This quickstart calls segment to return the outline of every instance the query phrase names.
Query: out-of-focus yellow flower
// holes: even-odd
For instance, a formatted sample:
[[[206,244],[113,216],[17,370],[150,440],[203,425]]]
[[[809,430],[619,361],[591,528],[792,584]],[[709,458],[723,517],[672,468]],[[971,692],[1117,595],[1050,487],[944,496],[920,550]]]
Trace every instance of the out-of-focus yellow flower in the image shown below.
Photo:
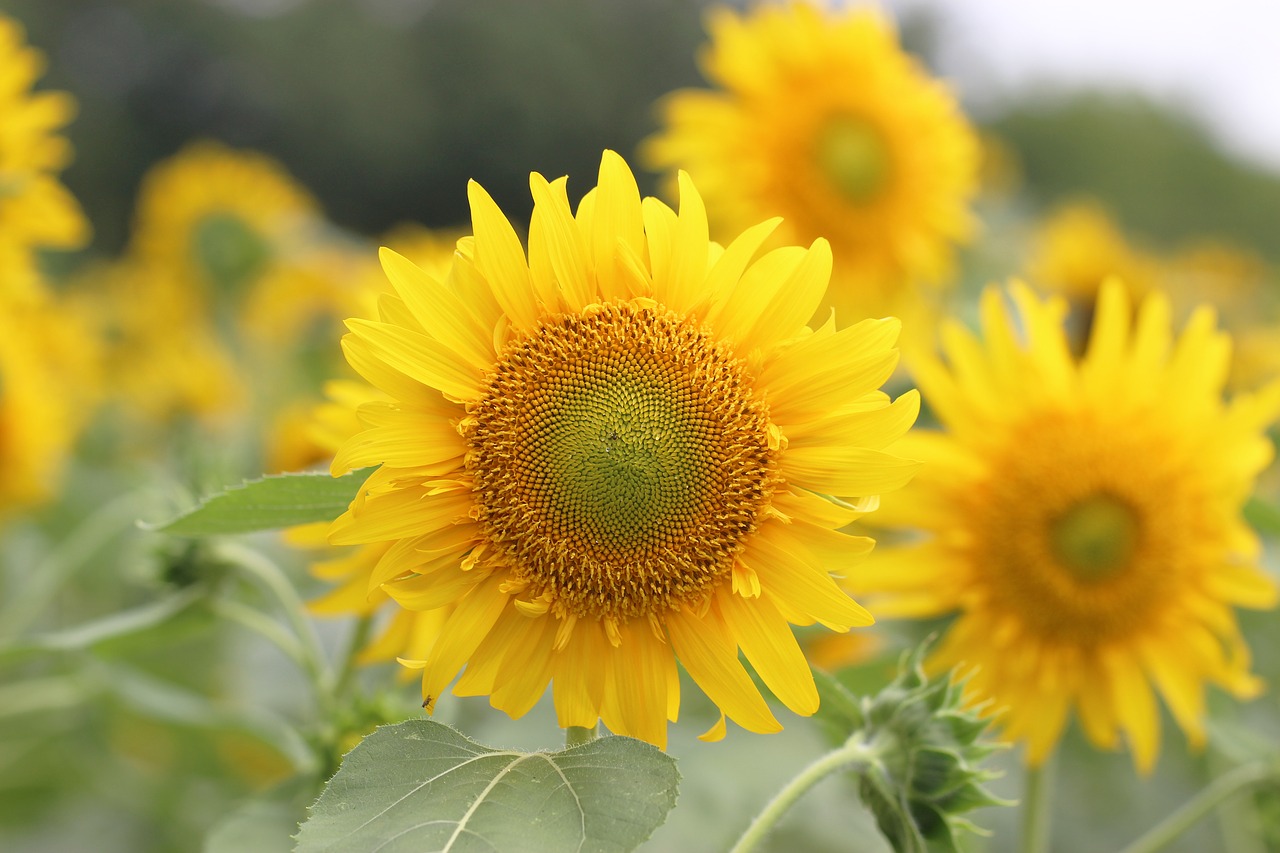
[[[75,101],[64,92],[32,92],[33,85],[45,68],[42,53],[25,45],[25,34],[19,22],[0,15],[0,245],[0,252],[35,248],[77,248],[89,239],[89,226],[78,203],[56,177],[71,159],[71,149],[66,139],[56,133],[75,115]],[[19,284],[32,285],[30,280],[6,276],[2,297],[21,295],[13,292]]]
[[[860,500],[902,486],[916,464],[881,451],[916,419],[918,396],[912,391],[893,402],[878,389],[896,366],[897,320],[868,320],[837,332],[832,321],[813,331],[805,325],[824,298],[832,258],[825,240],[754,256],[777,223],[753,227],[725,248],[709,243],[704,203],[685,175],[678,213],[655,199],[641,199],[634,177],[620,156],[605,152],[597,186],[572,210],[564,181],[530,176],[534,205],[527,256],[511,224],[481,187],[469,186],[474,238],[462,240],[446,278],[435,279],[392,251],[382,256],[396,296],[380,300],[380,322],[351,320],[344,347],[351,365],[392,400],[359,408],[365,429],[342,445],[333,471],[379,465],[329,535],[334,544],[381,543],[389,547],[371,579],[408,610],[454,608],[422,666],[424,698],[430,710],[464,667],[453,693],[483,696],[514,717],[529,711],[551,683],[560,725],[592,727],[601,719],[611,730],[662,745],[680,706],[676,658],[725,714],[756,733],[781,728],[739,660],[740,648],[775,695],[797,714],[813,714],[819,697],[790,625],[820,623],[837,631],[870,623],[870,615],[838,589],[828,572],[865,554],[872,542],[836,532],[872,502]],[[857,504],[827,501],[814,493],[845,495]],[[705,736],[723,736],[724,718]]]
[[[1115,749],[1123,734],[1139,770],[1150,771],[1159,753],[1160,727],[1153,686],[1194,745],[1204,742],[1205,684],[1211,682],[1244,699],[1259,691],[1233,607],[1269,608],[1276,603],[1276,583],[1257,568],[1259,541],[1240,513],[1257,477],[1273,457],[1265,429],[1280,412],[1280,385],[1223,402],[1231,344],[1207,306],[1194,312],[1180,338],[1171,334],[1171,304],[1160,293],[1149,294],[1135,314],[1120,282],[1111,279],[1101,288],[1087,351],[1077,364],[1061,327],[1067,308],[1061,299],[1043,302],[1023,285],[1012,288],[1013,311],[994,287],[982,297],[983,342],[955,322],[944,328],[943,345],[949,364],[927,356],[913,365],[913,374],[946,432],[915,431],[893,449],[925,459],[923,471],[904,491],[886,497],[875,521],[927,532],[926,540],[876,552],[856,578],[856,591],[869,596],[880,615],[928,617],[957,613],[932,661],[940,671],[962,662],[975,668],[968,685],[977,696],[993,698],[1008,737],[1027,742],[1029,763],[1040,764],[1051,753],[1071,712],[1094,745]]]
[[[95,400],[96,343],[74,316],[55,303],[41,299],[30,303],[5,305],[0,312],[0,515],[47,501],[56,494],[75,440],[91,414]],[[0,281],[6,280],[4,271],[0,269]]]
[[[836,264],[828,299],[843,322],[890,313],[911,313],[915,283],[942,281],[950,270],[954,245],[971,237],[975,224],[968,207],[977,185],[979,144],[950,90],[901,49],[890,21],[873,9],[825,12],[804,1],[761,6],[745,15],[728,8],[717,8],[708,19],[711,41],[700,57],[704,74],[718,89],[673,92],[659,105],[665,127],[641,149],[648,162],[663,169],[686,169],[700,188],[718,234],[731,235],[772,215],[782,215],[781,240],[806,243],[820,236],[830,240]]]
[[[80,315],[92,318],[103,341],[102,370],[103,396],[116,400],[130,419],[165,426],[185,416],[209,423],[222,422],[242,410],[246,402],[243,381],[232,358],[201,309],[200,302],[165,270],[136,263],[93,266],[77,278],[73,290]]]
[[[1032,253],[1027,266],[1031,279],[1048,292],[1062,294],[1077,304],[1092,305],[1104,280],[1113,276],[1120,278],[1134,295],[1140,296],[1162,287],[1162,268],[1158,258],[1132,245],[1101,203],[1091,199],[1079,199],[1060,206],[1045,219],[1032,239]]]
[[[199,141],[154,166],[144,178],[138,195],[130,257],[189,289],[206,314],[217,317],[229,342],[288,348],[314,324],[335,316],[348,258],[337,235],[327,228],[315,199],[274,160],[261,153],[232,149],[214,141]]]
[[[1198,305],[1211,304],[1236,342],[1236,356],[1232,360],[1228,386],[1235,389],[1256,388],[1280,375],[1280,294],[1274,273],[1258,254],[1223,241],[1208,239],[1196,241],[1171,251],[1158,252],[1142,246],[1126,236],[1101,203],[1093,200],[1079,200],[1063,205],[1046,218],[1035,237],[1027,269],[1046,291],[1067,296],[1083,325],[1075,339],[1083,342],[1100,285],[1109,276],[1119,277],[1136,297],[1158,290],[1168,296],[1175,317],[1187,317]]]

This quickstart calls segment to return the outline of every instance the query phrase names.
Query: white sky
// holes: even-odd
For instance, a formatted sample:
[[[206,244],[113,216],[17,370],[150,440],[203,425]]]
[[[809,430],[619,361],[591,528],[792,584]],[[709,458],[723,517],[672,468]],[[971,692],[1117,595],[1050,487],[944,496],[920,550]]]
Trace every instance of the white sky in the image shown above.
[[[880,0],[893,15],[920,8],[934,9],[941,22],[938,34],[941,71],[956,84],[967,103],[978,110],[1032,84],[1045,82],[1102,84],[1137,89],[1167,101],[1183,104],[1208,121],[1213,133],[1229,150],[1280,171],[1280,0],[972,0]]]

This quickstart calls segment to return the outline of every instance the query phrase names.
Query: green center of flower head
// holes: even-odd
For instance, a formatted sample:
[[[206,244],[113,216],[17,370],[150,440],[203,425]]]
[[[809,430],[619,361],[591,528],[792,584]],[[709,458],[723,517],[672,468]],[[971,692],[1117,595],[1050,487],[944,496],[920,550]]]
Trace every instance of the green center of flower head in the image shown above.
[[[865,204],[874,199],[887,185],[891,172],[891,162],[888,148],[881,134],[865,120],[850,115],[838,115],[827,121],[818,134],[815,151],[819,170],[828,178],[839,193],[854,204]]]
[[[764,406],[752,398],[746,376],[728,348],[679,318],[642,303],[598,305],[579,314],[556,317],[503,352],[485,398],[473,409],[467,464],[474,478],[487,537],[537,595],[550,592],[565,610],[580,616],[633,616],[700,600],[713,582],[728,572],[743,538],[751,533],[776,481]]]
[[[1076,503],[1051,523],[1051,544],[1055,555],[1064,566],[1080,579],[1088,581],[1103,580],[1128,565],[1137,548],[1140,533],[1138,520],[1132,507],[1115,497],[1104,494],[1096,494]]]
[[[202,218],[194,228],[192,243],[196,261],[218,287],[225,290],[235,290],[251,281],[265,267],[271,256],[271,248],[267,240],[240,217],[228,212],[214,212]]]

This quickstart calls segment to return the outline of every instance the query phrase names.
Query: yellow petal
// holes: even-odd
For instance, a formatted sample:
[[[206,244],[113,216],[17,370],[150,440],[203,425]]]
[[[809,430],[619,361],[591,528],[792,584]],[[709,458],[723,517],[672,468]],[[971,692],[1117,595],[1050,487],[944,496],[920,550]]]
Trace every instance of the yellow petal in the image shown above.
[[[535,328],[540,314],[529,279],[529,270],[522,246],[511,224],[487,192],[474,181],[468,183],[468,198],[470,203],[474,235],[474,267],[487,281],[495,298],[505,313],[518,328],[529,330]]]
[[[776,217],[749,228],[732,241],[714,262],[707,274],[703,289],[705,296],[698,304],[715,304],[727,297],[733,290],[761,247],[782,222],[782,218]]]
[[[561,178],[550,184],[538,172],[530,176],[530,185],[535,205],[532,219],[538,223],[536,236],[531,230],[530,252],[540,255],[539,263],[550,267],[559,286],[561,299],[570,311],[577,311],[598,300],[594,281],[588,277],[587,254],[584,238],[571,212],[565,188],[566,180]]]
[[[894,317],[880,320],[865,320],[829,336],[815,335],[786,347],[762,369],[758,384],[770,401],[772,418],[779,423],[802,423],[815,416],[820,416],[852,398],[880,387],[892,374],[898,363],[898,353],[893,347],[902,325]]]
[[[383,269],[396,291],[423,329],[446,346],[454,350],[477,370],[483,371],[491,368],[496,355],[492,347],[491,330],[476,323],[475,317],[449,288],[437,281],[404,257],[387,248],[381,248],[379,254]]]
[[[465,595],[474,586],[485,579],[485,573],[478,571],[464,571],[456,565],[445,565],[428,574],[413,574],[408,577],[386,583],[382,587],[400,606],[412,611],[429,611],[448,605]]]
[[[431,652],[423,674],[423,695],[438,698],[470,658],[508,604],[509,596],[499,590],[505,579],[503,573],[495,573],[459,601]]]
[[[768,252],[747,269],[730,295],[709,312],[708,320],[714,327],[719,338],[737,343],[748,340],[757,323],[778,293],[783,283],[791,279],[805,261],[808,252],[801,247],[787,246]]]
[[[766,595],[757,600],[748,601],[737,595],[723,594],[716,598],[727,625],[747,658],[768,687],[791,711],[803,716],[813,715],[819,705],[819,698],[810,667],[789,626]]]
[[[462,489],[428,497],[424,489],[411,489],[407,488],[369,497],[359,508],[351,509],[335,520],[330,532],[330,543],[338,545],[385,541],[431,533],[461,520],[466,521],[473,504],[471,493]]]
[[[466,449],[466,443],[451,423],[439,417],[415,415],[406,411],[397,424],[368,429],[350,438],[339,448],[330,469],[339,473],[354,469],[383,464],[395,467],[438,466],[441,474],[460,465],[462,456]]]
[[[611,680],[616,688],[619,710],[624,728],[617,733],[638,738],[665,750],[667,739],[667,724],[669,669],[674,669],[674,660],[670,647],[660,642],[653,634],[646,620],[633,620],[622,628],[622,643],[618,648],[610,650],[614,658],[614,674]]]
[[[707,270],[708,245],[709,241],[707,216],[702,199],[686,173],[680,171],[678,178],[680,199],[678,215],[674,227],[670,232],[671,239],[669,261],[663,276],[655,266],[654,273],[655,294],[660,301],[678,313],[687,313],[698,303],[703,293]]]
[[[623,159],[615,151],[607,150],[602,154],[592,217],[587,233],[598,279],[603,280],[612,269],[621,243],[635,257],[642,255],[645,247],[643,218],[639,190],[633,174]]]
[[[490,695],[490,703],[513,718],[519,718],[530,711],[545,692],[552,674],[552,650],[557,620],[548,615],[532,618],[521,615],[522,629],[505,648],[495,686]]]
[[[791,608],[823,623],[841,629],[872,624],[874,620],[871,615],[838,587],[824,568],[812,566],[809,561],[798,555],[795,546],[802,539],[789,533],[787,526],[778,524],[764,524],[756,536],[751,539],[741,559],[757,570],[765,592],[788,604]]]
[[[696,683],[721,710],[749,731],[760,733],[781,731],[781,725],[769,710],[762,697],[738,659],[737,648],[716,611],[712,608],[701,618],[687,611],[673,612],[668,615],[666,622],[672,646],[677,656]]]
[[[789,452],[799,447],[848,446],[882,449],[904,436],[917,419],[920,408],[920,394],[912,390],[903,394],[893,403],[878,409],[869,411],[836,412],[827,417],[794,424],[777,422],[789,442]]]
[[[598,622],[588,619],[578,621],[568,646],[553,655],[553,692],[558,724],[562,729],[571,726],[594,727],[599,720],[607,674],[607,651],[610,647]]]
[[[1107,678],[1121,729],[1125,732],[1136,767],[1141,774],[1148,775],[1153,768],[1159,752],[1160,732],[1159,714],[1146,676],[1126,650],[1113,650],[1104,656]]]
[[[833,263],[831,248],[827,240],[819,238],[812,244],[800,263],[787,279],[780,281],[766,300],[762,292],[762,304],[759,312],[739,341],[739,345],[746,353],[756,349],[769,350],[783,341],[796,337],[817,310],[827,290]]]
[[[400,327],[365,320],[351,319],[346,322],[355,338],[351,348],[363,347],[373,356],[398,371],[457,400],[469,400],[478,397],[484,388],[483,377],[480,372],[436,340]]]
[[[902,458],[887,452],[860,447],[834,446],[808,447],[788,448],[781,458],[779,468],[788,482],[816,492],[843,497],[854,497],[880,494],[900,488],[910,481],[920,467],[920,461]]]

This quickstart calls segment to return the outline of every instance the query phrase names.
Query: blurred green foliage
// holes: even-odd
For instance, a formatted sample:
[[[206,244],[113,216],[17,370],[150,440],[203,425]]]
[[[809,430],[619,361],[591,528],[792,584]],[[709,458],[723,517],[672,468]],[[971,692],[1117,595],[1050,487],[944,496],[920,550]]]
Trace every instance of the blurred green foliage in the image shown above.
[[[991,123],[990,129],[1007,141],[1017,153],[1024,173],[1025,189],[1032,201],[1043,206],[1073,195],[1088,194],[1104,201],[1126,227],[1166,246],[1194,237],[1229,238],[1252,247],[1273,261],[1280,260],[1280,176],[1231,158],[1218,148],[1205,128],[1187,115],[1137,95],[1091,92],[1030,98]]]
[[[700,3],[681,0],[304,0],[297,2],[170,0],[5,0],[4,9],[26,24],[30,41],[51,58],[43,86],[74,92],[82,115],[67,129],[78,155],[64,179],[97,227],[96,250],[111,253],[124,242],[136,185],[150,163],[172,154],[190,139],[207,136],[274,155],[320,198],[333,222],[371,234],[408,219],[439,228],[466,222],[466,180],[479,180],[515,220],[529,215],[528,174],[536,169],[551,177],[567,174],[583,189],[592,185],[603,147],[627,153],[656,126],[651,102],[674,88],[699,83],[693,53],[703,38]],[[230,7],[261,10],[255,15],[232,11]]]

